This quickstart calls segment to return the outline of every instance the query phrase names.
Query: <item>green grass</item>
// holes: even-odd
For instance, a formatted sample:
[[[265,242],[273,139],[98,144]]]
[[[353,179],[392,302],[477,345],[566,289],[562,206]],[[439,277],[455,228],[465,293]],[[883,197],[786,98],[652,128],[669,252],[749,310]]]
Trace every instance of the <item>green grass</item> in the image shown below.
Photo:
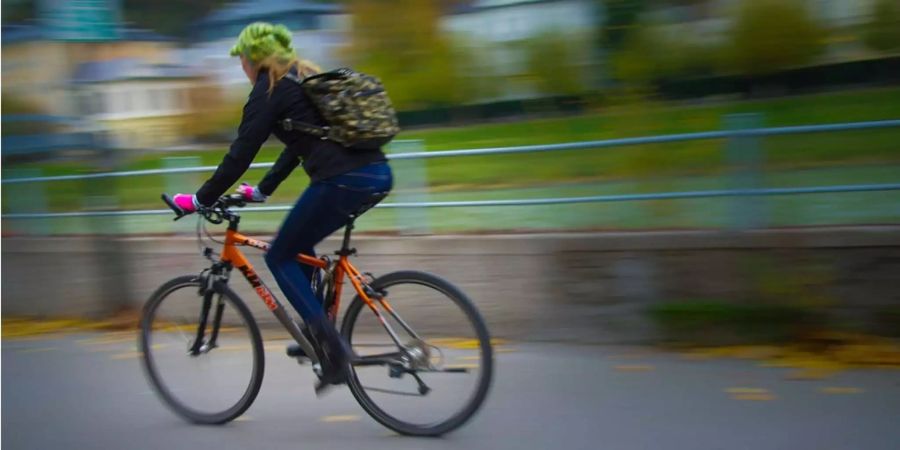
[[[365,232],[388,232],[409,227],[441,233],[465,232],[475,230],[497,230],[502,231],[678,229],[721,228],[735,225],[735,211],[745,209],[748,198],[692,198],[692,199],[527,206],[396,209],[378,208],[366,214],[358,223],[358,230]],[[815,194],[765,197],[760,202],[758,221],[772,227],[823,225],[881,224],[900,223],[900,191]],[[715,174],[667,179],[606,181],[538,186],[432,192],[427,199],[434,201],[514,199],[627,194],[640,191],[651,192],[709,190],[727,187],[730,179]],[[42,232],[73,234],[96,233],[192,233],[193,220],[174,222],[164,216],[131,216],[126,218],[3,221],[5,233]],[[766,186],[781,187],[897,182],[900,165],[874,165],[855,167],[826,167],[813,169],[769,172],[763,180]],[[252,234],[268,234],[277,230],[284,218],[285,211],[245,213],[241,225],[243,231]],[[398,194],[393,201],[409,201]],[[768,267],[772,264],[759,263],[759,267]]]
[[[823,319],[819,311],[808,308],[782,304],[739,304],[731,302],[704,300],[687,300],[678,302],[662,303],[650,308],[649,315],[658,326],[663,340],[672,343],[695,345],[741,344],[783,342],[798,338],[803,332],[811,327],[822,326]]]
[[[570,118],[456,128],[405,133],[402,138],[423,140],[429,150],[541,144],[715,130],[722,128],[723,117],[727,114],[753,112],[761,113],[766,126],[781,126],[891,119],[900,118],[900,89],[882,90],[829,94],[764,101],[688,107],[674,107],[663,105],[644,105],[620,108],[611,112]],[[482,156],[428,161],[428,175],[432,186],[545,183],[562,180],[619,178],[717,172],[725,169],[722,141],[693,141],[689,142],[591,150],[497,156]],[[900,161],[900,128],[880,130],[778,137],[765,140],[766,168],[800,167],[834,163]]]
[[[427,151],[540,144],[714,130],[721,129],[724,115],[735,113],[760,112],[766,126],[781,126],[891,119],[900,118],[900,87],[758,101],[687,106],[648,104],[625,106],[582,116],[402,132],[398,139],[421,139]],[[576,182],[663,178],[722,174],[728,169],[722,140],[689,142],[574,151],[430,159],[424,161],[429,186],[436,191],[469,191],[490,188],[511,188]],[[765,154],[764,168],[768,170],[847,165],[900,163],[900,128],[877,130],[775,137],[762,141]],[[118,206],[126,209],[159,208],[158,194],[163,191],[194,191],[207,174],[192,174],[173,177],[151,176],[113,180],[106,183],[77,181],[48,183],[45,187],[46,205],[55,212],[82,208],[86,189],[96,192],[118,192]],[[190,152],[162,152],[135,156],[122,168],[129,170],[161,168],[165,157],[194,155],[204,165],[216,165],[226,149]],[[31,164],[4,167],[4,176],[13,176],[9,169],[39,168],[44,175],[85,172],[85,164],[69,163]],[[298,172],[287,180],[272,199],[273,203],[291,203],[307,183],[307,178]],[[11,193],[22,192],[8,184],[3,192],[4,212],[17,205]],[[255,161],[273,161],[278,155],[279,147],[262,148]],[[394,165],[400,187],[405,181],[408,162],[395,161]],[[256,183],[265,171],[255,169],[241,179]],[[639,183],[636,190],[644,192],[657,188],[650,183]]]

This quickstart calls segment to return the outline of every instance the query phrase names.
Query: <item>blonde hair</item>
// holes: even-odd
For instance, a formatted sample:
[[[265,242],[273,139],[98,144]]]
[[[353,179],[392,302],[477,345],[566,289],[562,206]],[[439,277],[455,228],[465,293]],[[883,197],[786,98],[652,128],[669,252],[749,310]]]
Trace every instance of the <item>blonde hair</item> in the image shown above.
[[[273,55],[264,59],[256,65],[259,70],[267,69],[269,77],[269,83],[268,94],[271,95],[277,82],[283,78],[292,68],[296,68],[298,75],[301,79],[320,73],[321,73],[321,68],[313,62],[295,57],[291,58],[284,58],[277,55]]]

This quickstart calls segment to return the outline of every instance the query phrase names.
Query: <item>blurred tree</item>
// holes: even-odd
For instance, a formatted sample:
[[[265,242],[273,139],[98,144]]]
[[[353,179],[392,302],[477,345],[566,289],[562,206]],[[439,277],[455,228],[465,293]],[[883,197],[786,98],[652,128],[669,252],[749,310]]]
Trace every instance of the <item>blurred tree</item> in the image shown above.
[[[612,67],[611,71],[599,71],[601,85],[612,80],[602,78],[610,76],[621,79],[614,74],[617,70],[614,66],[617,64],[653,66],[652,62],[645,64],[634,59],[635,55],[623,56],[617,54],[630,45],[632,52],[637,45],[643,47],[646,43],[648,37],[639,35],[642,31],[641,19],[645,14],[657,8],[688,6],[705,9],[715,0],[595,0],[595,10],[597,14],[597,23],[602,24],[599,28],[597,35],[596,57],[603,67]],[[632,71],[632,69],[624,69],[628,72]]]
[[[752,75],[776,72],[791,67],[795,67],[812,62],[824,48],[825,30],[815,20],[800,0],[744,0],[740,7],[731,32],[727,55],[731,68],[743,74]]]
[[[2,0],[2,23],[10,23],[21,22],[35,17],[35,0]]]
[[[386,0],[375,2],[364,0],[348,0],[347,5],[351,14],[350,43],[346,54],[356,67],[381,78],[390,92],[395,106],[401,109],[413,109],[457,103],[467,100],[472,95],[458,84],[460,68],[455,60],[457,56],[448,37],[442,34],[438,25],[444,2],[433,0]]]
[[[622,48],[630,29],[635,26],[641,15],[647,8],[651,0],[597,0],[596,10],[599,15],[598,22],[603,24],[599,35],[600,41],[600,47],[614,52]]]
[[[123,21],[136,24],[140,27],[151,29],[165,35],[181,37],[187,37],[190,33],[192,23],[202,18],[214,10],[226,4],[229,0],[122,0]]]
[[[587,88],[583,71],[583,64],[589,57],[586,43],[575,36],[568,35],[563,32],[557,31],[547,31],[528,39],[524,43],[527,75],[533,79],[538,92],[547,95],[576,95],[584,92]]]
[[[665,66],[669,53],[666,48],[667,43],[653,27],[635,27],[628,34],[621,49],[614,55],[611,61],[612,71],[615,78],[630,88],[637,90],[645,90],[666,71]]]
[[[705,5],[710,3],[714,0],[595,0],[596,6],[595,10],[598,15],[597,22],[603,24],[599,36],[601,48],[605,48],[611,51],[617,51],[623,47],[631,30],[637,27],[642,15],[655,7]]]
[[[900,0],[877,0],[874,5],[870,17],[870,21],[865,25],[863,38],[866,45],[875,50],[887,52],[900,50]]]
[[[20,97],[14,93],[8,92],[8,90],[4,89],[0,98],[0,108],[3,114],[39,114],[44,112],[39,107]]]
[[[474,100],[489,100],[498,98],[502,95],[504,85],[507,81],[503,76],[499,74],[493,57],[498,49],[495,45],[491,45],[481,41],[476,41],[467,36],[461,35],[451,36],[452,58],[458,74],[457,85],[465,94],[459,96],[463,101]]]
[[[664,28],[657,26],[639,26],[632,29],[627,38],[623,48],[612,58],[612,68],[615,78],[634,91],[648,91],[655,82],[664,79],[674,79],[703,76],[713,74],[719,64],[722,50],[714,43],[697,42],[686,38],[679,39],[672,36],[672,30],[667,33]]]
[[[20,97],[15,93],[5,89],[0,94],[0,109],[3,115],[14,115],[47,114],[40,107]],[[59,128],[58,124],[53,124],[39,121],[37,122],[4,122],[2,129],[2,135],[14,135],[37,134],[52,132]]]

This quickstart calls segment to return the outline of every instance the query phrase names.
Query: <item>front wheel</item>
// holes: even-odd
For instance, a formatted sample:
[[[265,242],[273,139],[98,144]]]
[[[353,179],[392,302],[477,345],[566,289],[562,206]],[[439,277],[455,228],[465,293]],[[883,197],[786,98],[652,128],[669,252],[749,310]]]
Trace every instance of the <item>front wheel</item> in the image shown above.
[[[207,291],[201,289],[201,279],[194,274],[172,279],[159,288],[146,303],[140,323],[139,347],[146,375],[160,398],[176,413],[191,422],[205,424],[222,424],[237,418],[252,404],[260,389],[264,371],[263,344],[259,329],[246,305],[226,284],[218,282]]]
[[[349,380],[350,390],[365,411],[378,422],[401,434],[421,436],[438,436],[460,427],[476,413],[486,398],[493,375],[493,354],[489,333],[484,321],[469,298],[447,281],[425,272],[403,271],[388,274],[375,280],[370,286],[385,298],[385,304],[375,303],[382,318],[378,318],[358,295],[347,309],[340,331],[360,359],[353,366]],[[379,360],[388,361],[382,364],[372,363]]]

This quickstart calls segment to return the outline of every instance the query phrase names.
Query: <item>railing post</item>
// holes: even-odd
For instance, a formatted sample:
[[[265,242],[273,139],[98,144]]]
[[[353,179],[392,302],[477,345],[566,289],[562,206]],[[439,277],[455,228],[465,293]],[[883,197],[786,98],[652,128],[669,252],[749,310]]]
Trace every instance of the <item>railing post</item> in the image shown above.
[[[391,165],[395,172],[394,181],[394,196],[398,202],[404,203],[409,202],[420,203],[429,201],[428,183],[425,162],[420,158],[392,160]],[[427,208],[396,208],[396,216],[398,229],[405,234],[430,234],[430,228]],[[389,144],[389,153],[400,153],[421,152],[425,150],[422,140],[397,140]]]
[[[741,133],[746,130],[762,128],[762,115],[757,113],[728,114],[724,119],[725,128],[735,133],[727,141],[725,145],[726,160],[728,165],[730,189],[741,190],[757,189],[763,187],[762,173],[764,161],[764,154],[762,150],[759,136]],[[743,230],[766,227],[768,214],[764,196],[739,195],[732,198],[728,223],[729,228],[733,230]]]
[[[9,212],[16,213],[40,213],[47,212],[46,187],[46,182],[35,182],[33,183],[13,184],[4,188],[4,201],[7,205]],[[50,221],[46,219],[35,219],[23,221],[11,221],[6,223],[13,224],[10,228],[25,234],[42,235],[50,234]],[[28,168],[26,169],[14,169],[4,170],[4,177],[15,178],[29,178],[42,176],[42,171],[37,168]]]
[[[83,191],[86,195],[82,199],[83,209],[89,211],[114,211],[119,209],[121,202],[119,195],[119,183],[128,181],[115,178],[82,179]],[[101,130],[96,130],[93,136],[95,147],[95,153],[94,170],[99,173],[114,172],[121,166],[122,150],[109,146],[109,137],[107,133]],[[91,232],[100,235],[112,235],[120,233],[120,217],[96,217],[88,219],[88,225]]]
[[[130,231],[123,222],[124,218],[115,216],[99,216],[87,218],[87,222],[92,233],[92,241],[94,253],[94,266],[98,299],[103,306],[102,314],[108,316],[126,312],[133,315],[135,308],[135,291],[131,280],[133,276],[130,269],[132,261],[123,241],[115,236]],[[120,191],[120,183],[127,183],[129,180],[113,178],[84,179],[85,209],[99,211],[118,211],[123,200],[119,197]],[[94,135],[97,155],[96,168],[99,172],[111,172],[119,169],[122,165],[125,155],[125,150],[110,146],[109,134],[104,130],[97,130]]]

